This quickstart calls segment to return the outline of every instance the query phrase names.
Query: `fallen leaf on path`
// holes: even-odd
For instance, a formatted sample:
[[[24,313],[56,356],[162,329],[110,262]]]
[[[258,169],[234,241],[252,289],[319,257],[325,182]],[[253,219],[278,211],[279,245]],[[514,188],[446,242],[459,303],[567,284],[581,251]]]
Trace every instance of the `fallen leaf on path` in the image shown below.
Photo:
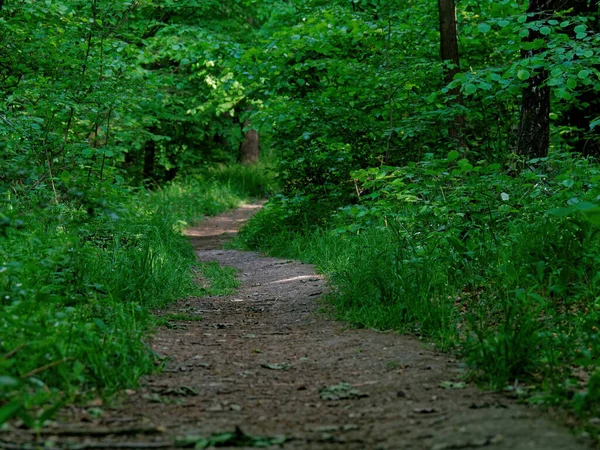
[[[292,367],[291,364],[287,363],[268,363],[264,364],[261,364],[261,367],[272,370],[288,370]]]
[[[157,392],[163,395],[186,396],[195,396],[199,395],[198,389],[186,386],[179,386],[175,387],[170,387],[163,389]]]
[[[284,436],[255,436],[244,433],[238,426],[234,432],[216,433],[208,437],[196,436],[187,436],[176,440],[175,446],[181,448],[186,448],[205,449],[211,447],[239,447],[262,448],[284,444],[288,439]]]
[[[442,381],[439,385],[439,387],[446,389],[463,389],[467,387],[467,384],[464,382],[443,381]]]
[[[354,388],[348,383],[342,382],[341,384],[335,385],[330,386],[319,389],[319,395],[321,399],[326,400],[336,400],[357,399],[367,397],[369,395]]]

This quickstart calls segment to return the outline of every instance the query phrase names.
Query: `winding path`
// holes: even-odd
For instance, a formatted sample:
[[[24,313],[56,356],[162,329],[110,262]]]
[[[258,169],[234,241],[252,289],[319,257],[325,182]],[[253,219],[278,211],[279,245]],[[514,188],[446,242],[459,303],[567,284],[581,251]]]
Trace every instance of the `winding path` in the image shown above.
[[[163,374],[148,377],[139,391],[129,393],[122,403],[92,423],[107,433],[94,437],[58,435],[57,441],[90,446],[81,448],[172,448],[176,436],[206,436],[238,430],[229,447],[248,448],[260,444],[287,449],[401,449],[405,450],[502,449],[578,450],[588,448],[563,427],[533,408],[518,404],[502,395],[487,393],[459,382],[464,369],[461,363],[427,348],[417,339],[369,330],[353,330],[326,318],[319,299],[328,289],[325,281],[310,265],[260,256],[255,253],[221,249],[224,243],[261,205],[251,205],[208,220],[187,232],[194,243],[199,259],[237,268],[242,287],[232,296],[208,298],[188,298],[173,306],[170,311],[203,315],[204,321],[188,322],[180,328],[160,328],[153,341],[154,351],[170,357]],[[282,445],[265,437],[280,435],[286,439]],[[69,427],[87,427],[91,425],[70,423]],[[252,441],[249,435],[263,438]]]

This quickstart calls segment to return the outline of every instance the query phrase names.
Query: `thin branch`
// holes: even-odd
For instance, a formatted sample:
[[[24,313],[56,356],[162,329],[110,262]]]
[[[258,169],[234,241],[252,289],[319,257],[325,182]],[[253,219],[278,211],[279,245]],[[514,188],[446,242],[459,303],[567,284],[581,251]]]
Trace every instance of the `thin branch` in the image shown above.
[[[23,379],[30,377],[48,369],[59,365],[63,363],[73,359],[74,358],[68,357],[45,365],[31,371],[21,376],[20,378]]]
[[[21,344],[12,350],[7,353],[1,358],[6,359],[7,359],[13,356],[27,345],[25,344]]]

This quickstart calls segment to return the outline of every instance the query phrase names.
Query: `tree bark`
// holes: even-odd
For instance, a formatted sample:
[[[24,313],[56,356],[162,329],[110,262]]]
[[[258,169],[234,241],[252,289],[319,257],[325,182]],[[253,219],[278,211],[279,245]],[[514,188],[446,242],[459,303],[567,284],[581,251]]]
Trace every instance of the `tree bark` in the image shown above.
[[[241,160],[242,164],[248,165],[257,163],[259,160],[260,151],[259,140],[259,136],[258,131],[251,129],[245,133],[244,140],[241,145],[240,150],[241,156]],[[243,128],[247,128],[251,123],[246,119],[243,123]]]
[[[521,113],[518,134],[517,153],[528,158],[534,158],[547,156],[548,152],[550,132],[550,88],[543,85],[549,74],[545,70],[539,69],[529,78],[527,87],[523,90]],[[527,12],[533,14],[528,18],[528,22],[548,18],[557,11],[571,10],[576,14],[585,14],[597,10],[597,0],[592,0],[588,4],[588,0],[530,0]],[[531,42],[544,37],[539,31],[530,30],[527,40]],[[574,126],[581,122],[582,112],[573,110],[571,113]],[[521,52],[524,58],[531,57],[542,50],[531,50]]]
[[[523,90],[520,120],[518,131],[517,153],[531,159],[532,158],[543,157],[547,155],[549,144],[549,131],[550,123],[549,119],[550,107],[550,90],[548,86],[541,86],[547,77],[547,72],[543,70],[539,70],[529,81],[529,85]]]
[[[457,33],[456,20],[456,10],[454,0],[438,0],[439,14],[440,42],[440,49],[442,61],[449,64],[444,71],[444,80],[447,84],[451,82],[456,74],[459,72],[459,59]]]
[[[528,158],[544,157],[548,153],[550,130],[550,122],[549,118],[550,108],[550,87],[542,85],[549,75],[545,70],[539,69],[528,79],[528,84],[524,89],[522,95],[522,102],[519,127],[518,128],[517,153]],[[540,20],[544,14],[552,13],[557,10],[564,1],[560,0],[530,0],[527,12],[534,14],[528,17],[528,22]],[[527,41],[532,41],[543,37],[539,31],[530,30]],[[530,58],[541,51],[533,50],[522,51],[522,58]]]
[[[456,17],[456,9],[454,0],[438,0],[440,39],[440,52],[442,61],[445,63],[444,72],[444,82],[447,84],[451,82],[456,74],[460,72]],[[454,117],[453,123],[449,131],[450,136],[456,138],[460,136],[460,131],[464,125],[464,115],[460,114]],[[462,98],[459,87],[450,91],[460,106],[462,103]]]

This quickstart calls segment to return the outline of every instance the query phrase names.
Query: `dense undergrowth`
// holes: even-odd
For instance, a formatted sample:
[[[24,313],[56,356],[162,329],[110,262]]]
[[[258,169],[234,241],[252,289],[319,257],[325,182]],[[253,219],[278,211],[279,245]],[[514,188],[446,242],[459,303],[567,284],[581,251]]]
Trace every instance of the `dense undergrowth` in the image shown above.
[[[231,272],[197,263],[190,243],[181,233],[182,228],[206,215],[213,215],[236,206],[246,199],[260,195],[262,187],[270,183],[263,166],[209,169],[201,174],[174,181],[157,191],[135,190],[122,185],[108,184],[99,185],[93,190],[81,191],[66,180],[56,180],[58,192],[63,194],[56,203],[43,186],[37,197],[30,186],[22,189],[17,185],[3,191],[0,222],[0,375],[0,423],[17,415],[31,427],[40,424],[64,404],[86,398],[92,395],[106,397],[125,387],[135,386],[139,376],[155,369],[157,360],[145,341],[157,320],[149,313],[185,295],[204,295],[214,281],[232,278]],[[203,288],[193,282],[199,272],[208,282]]]
[[[354,171],[352,175],[358,198],[350,204],[319,208],[318,195],[275,196],[241,233],[240,244],[274,255],[297,258],[317,264],[337,288],[332,299],[339,317],[359,327],[400,330],[433,339],[441,348],[459,352],[469,364],[471,377],[494,389],[509,389],[544,404],[567,404],[583,418],[600,414],[600,271],[600,206],[600,168],[587,160],[562,154],[521,165],[503,166],[463,159],[454,150],[444,159],[429,158],[401,167],[381,167]]]

